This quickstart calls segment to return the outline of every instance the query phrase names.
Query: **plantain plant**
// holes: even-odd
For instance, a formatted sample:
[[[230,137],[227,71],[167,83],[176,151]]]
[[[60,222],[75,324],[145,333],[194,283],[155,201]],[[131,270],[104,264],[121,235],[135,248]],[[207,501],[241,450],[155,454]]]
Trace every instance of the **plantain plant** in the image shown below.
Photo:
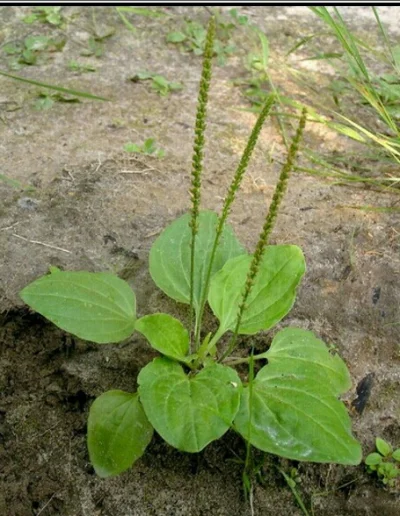
[[[71,272],[50,268],[50,273],[36,280],[21,291],[20,295],[28,305],[64,330],[80,338],[101,344],[119,342],[129,338],[135,331],[141,333],[160,355],[142,369],[138,377],[138,393],[110,390],[96,399],[90,409],[88,423],[88,446],[90,459],[98,475],[104,477],[116,475],[129,468],[144,452],[155,430],[172,446],[186,452],[196,453],[231,429],[241,435],[248,443],[264,451],[295,460],[356,465],[361,461],[361,447],[352,435],[350,418],[339,396],[350,388],[350,377],[345,363],[311,332],[290,327],[277,332],[268,350],[258,355],[241,353],[241,357],[233,356],[234,351],[245,342],[244,336],[271,329],[290,311],[295,300],[297,288],[305,271],[305,260],[300,248],[293,245],[268,245],[269,239],[295,158],[306,120],[304,111],[283,168],[254,253],[248,254],[235,235],[227,220],[262,127],[274,101],[273,96],[268,99],[256,122],[225,198],[221,214],[201,210],[201,183],[208,94],[210,85],[215,23],[211,18],[208,29],[198,101],[191,180],[191,210],[168,226],[155,241],[150,252],[150,273],[156,285],[173,300],[190,306],[190,328],[186,329],[180,321],[168,314],[156,313],[137,318],[135,295],[129,285],[119,277],[109,273]],[[202,319],[207,302],[219,323],[217,332],[206,334]],[[239,375],[235,367],[244,363],[250,364],[249,382]],[[253,376],[254,364],[260,360],[267,363]]]

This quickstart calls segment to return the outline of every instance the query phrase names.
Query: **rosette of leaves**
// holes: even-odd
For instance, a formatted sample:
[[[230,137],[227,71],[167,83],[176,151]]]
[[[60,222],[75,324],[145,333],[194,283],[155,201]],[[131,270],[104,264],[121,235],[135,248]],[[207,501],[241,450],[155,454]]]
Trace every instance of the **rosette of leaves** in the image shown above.
[[[223,335],[232,331],[251,257],[237,240],[231,228],[227,226],[224,230],[213,267],[208,301],[219,322],[214,344],[205,351],[210,341],[206,339],[194,354],[189,351],[189,334],[180,321],[167,314],[152,314],[136,319],[135,295],[127,283],[108,273],[66,272],[53,268],[50,274],[36,280],[21,292],[22,299],[30,306],[58,326],[80,338],[99,343],[119,342],[130,337],[134,331],[140,332],[161,355],[143,368],[138,377],[139,393],[108,391],[96,400],[90,410],[88,426],[88,443],[91,461],[97,473],[103,477],[118,474],[132,465],[142,454],[149,443],[154,429],[170,444],[183,451],[197,452],[232,428],[258,449],[296,460],[357,464],[360,460],[360,446],[351,434],[350,421],[344,405],[337,397],[350,388],[349,373],[343,361],[312,333],[301,329],[287,328],[277,333],[268,351],[254,358],[268,360],[268,364],[261,368],[251,385],[243,384],[235,369],[215,359],[215,347]],[[304,257],[299,247],[288,245],[267,246],[259,272],[242,318],[239,334],[247,335],[271,328],[287,314],[294,303],[297,287],[305,271]],[[189,214],[173,222],[154,243],[150,255],[150,271],[155,281],[165,293],[178,302],[189,304],[190,242]],[[217,220],[217,214],[201,211],[200,215],[195,266],[194,307],[198,309],[203,292],[205,270],[210,256],[213,233]]]
[[[383,484],[393,488],[400,477],[400,448],[393,450],[392,445],[383,439],[378,437],[375,442],[376,448],[377,451],[369,454],[365,459],[365,463],[370,473],[376,473]]]
[[[169,444],[182,451],[193,453],[198,452],[232,428],[250,444],[264,451],[295,460],[357,465],[361,459],[361,449],[351,432],[351,421],[339,396],[350,388],[350,377],[345,363],[311,332],[295,328],[286,328],[276,333],[269,348],[259,355],[237,359],[231,355],[245,336],[272,329],[291,309],[295,301],[297,289],[305,272],[305,260],[300,248],[293,245],[268,245],[268,241],[287,183],[305,122],[304,112],[284,166],[254,253],[248,254],[226,221],[263,124],[273,103],[270,99],[258,117],[229,189],[220,215],[199,209],[207,98],[210,81],[214,26],[211,20],[208,32],[196,119],[191,192],[192,210],[171,223],[154,242],[149,257],[150,273],[156,285],[174,301],[188,306],[192,317],[188,329],[177,319],[165,313],[156,313],[137,318],[135,294],[126,282],[113,274],[61,271],[55,268],[23,289],[20,296],[29,306],[64,330],[84,339],[100,344],[124,341],[138,331],[160,355],[140,371],[137,381],[139,387],[136,393],[111,390],[98,397],[90,408],[88,424],[88,444],[90,459],[98,475],[108,477],[125,471],[143,454],[155,430]],[[238,363],[250,363],[251,369],[257,360],[268,361],[249,381],[239,375],[234,366]],[[203,315],[207,302],[218,322],[217,330],[212,336],[203,325]]]

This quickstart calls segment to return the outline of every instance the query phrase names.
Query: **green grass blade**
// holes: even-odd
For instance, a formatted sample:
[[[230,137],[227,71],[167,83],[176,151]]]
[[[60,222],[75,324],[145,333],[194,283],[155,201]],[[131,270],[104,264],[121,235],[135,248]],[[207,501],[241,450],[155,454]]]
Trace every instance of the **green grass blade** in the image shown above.
[[[122,21],[125,25],[131,32],[136,33],[136,28],[134,27],[123,13],[121,9],[121,7],[116,7],[116,10]]]
[[[310,516],[310,514],[307,510],[305,506],[301,497],[296,488],[296,482],[285,473],[280,467],[277,468],[283,476],[287,484],[291,490],[298,504],[302,511],[305,516]]]
[[[370,81],[369,73],[360,54],[354,37],[347,27],[337,8],[333,8],[338,20],[338,21],[334,19],[326,7],[310,7],[310,9],[322,19],[331,29],[345,51],[349,64],[354,72],[358,76],[363,76],[369,83]]]
[[[3,174],[0,174],[0,181],[2,181],[11,186],[17,189],[23,188],[22,184],[18,181],[11,178]]]
[[[392,145],[391,141],[383,135],[377,133],[375,134],[358,124],[352,120],[344,116],[339,113],[336,113],[340,118],[344,120],[350,125],[357,129],[358,131],[366,136],[371,140],[378,144],[387,150],[393,157],[400,164],[399,157],[400,159],[400,152],[394,148],[398,145]],[[327,125],[330,126],[329,122]]]
[[[257,27],[254,27],[254,31],[255,31],[260,41],[262,49],[262,54],[261,52],[262,59],[262,63],[264,71],[267,71],[268,65],[269,56],[270,52],[269,47],[269,42],[267,38],[263,32]]]
[[[376,111],[386,124],[395,134],[399,134],[396,122],[392,118],[388,112],[377,91],[373,87],[361,84],[355,81],[348,77],[349,82],[370,105]]]
[[[355,209],[357,210],[374,212],[381,213],[391,213],[400,212],[400,207],[392,206],[382,207],[378,207],[366,205],[356,206],[347,205],[341,207],[346,208]]]
[[[381,34],[386,47],[391,58],[393,65],[395,61],[392,50],[392,47],[389,40],[388,35],[383,25],[382,25],[377,9],[373,6],[371,7],[378,25]]]
[[[28,79],[23,77],[5,72],[0,69],[0,75],[5,77],[29,84],[56,91],[75,96],[94,100],[109,101],[110,99],[103,97],[97,96],[90,93],[66,88],[59,86],[41,82],[32,79]]]
[[[157,10],[153,10],[146,8],[142,7],[120,6],[121,7],[117,7],[117,11],[122,12],[127,12],[138,15],[149,17],[153,17],[153,18],[165,16],[166,14],[162,12]]]
[[[363,59],[358,49],[357,44],[353,35],[345,23],[338,9],[334,7],[334,11],[338,18],[340,22],[340,24],[335,23],[334,28],[336,27],[336,33],[338,34],[339,30],[346,44],[346,49],[348,46],[348,55],[353,59],[357,66],[359,71],[365,78],[369,83],[370,81],[369,74]]]
[[[285,55],[285,57],[287,57],[311,41],[315,38],[321,36],[321,33],[317,33],[302,38],[292,47],[289,50]]]

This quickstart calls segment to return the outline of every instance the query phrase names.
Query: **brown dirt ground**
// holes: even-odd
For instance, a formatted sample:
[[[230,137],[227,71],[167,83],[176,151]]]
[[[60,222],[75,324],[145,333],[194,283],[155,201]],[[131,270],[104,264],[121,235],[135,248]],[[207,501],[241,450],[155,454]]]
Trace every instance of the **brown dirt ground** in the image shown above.
[[[48,111],[33,110],[37,88],[0,78],[1,173],[34,189],[14,189],[0,181],[0,486],[0,514],[10,516],[47,515],[84,516],[216,515],[243,516],[250,514],[249,503],[242,497],[241,466],[232,460],[245,454],[242,441],[232,432],[197,455],[181,454],[155,437],[142,459],[129,471],[114,479],[97,479],[88,460],[85,438],[88,407],[95,397],[110,388],[135,390],[137,373],[153,356],[143,339],[135,335],[125,344],[96,346],[70,337],[24,307],[17,292],[53,265],[72,270],[119,271],[130,261],[129,280],[137,295],[139,315],[160,311],[178,314],[179,310],[152,284],[147,265],[149,247],[156,236],[173,218],[187,210],[193,122],[201,60],[166,44],[165,35],[189,16],[205,21],[207,14],[202,8],[164,8],[168,16],[160,19],[136,18],[137,34],[129,33],[111,8],[96,8],[97,24],[116,27],[116,33],[106,41],[104,54],[100,59],[79,57],[93,27],[90,9],[66,7],[67,16],[76,15],[66,29],[67,43],[62,52],[53,54],[46,63],[19,71],[29,77],[92,92],[111,98],[112,102],[57,103]],[[294,309],[282,324],[310,329],[327,342],[335,344],[348,365],[355,384],[347,399],[354,399],[356,384],[369,373],[374,373],[374,384],[364,413],[353,416],[354,430],[366,453],[372,451],[376,435],[386,438],[395,445],[400,445],[399,362],[399,311],[400,301],[399,216],[395,213],[366,212],[348,208],[355,205],[390,206],[398,197],[355,186],[341,186],[299,173],[293,177],[272,240],[302,246],[309,267]],[[299,490],[307,507],[312,505],[315,515],[394,515],[400,513],[399,491],[390,493],[365,472],[364,467],[300,464],[267,456],[253,491],[254,515],[301,515],[291,492],[274,466],[299,468]],[[242,28],[237,33],[239,51],[222,67],[215,68],[210,101],[203,206],[217,211],[255,118],[251,113],[238,110],[247,104],[231,81],[244,73],[241,57],[248,51],[249,39]],[[274,120],[265,127],[231,218],[240,240],[252,250],[279,172],[277,161],[269,162],[270,155],[283,160],[283,146]],[[291,17],[290,8],[281,8],[279,25],[275,22],[276,8],[255,7],[245,10],[268,34],[277,59],[297,38],[309,32],[310,18]],[[48,34],[56,30],[43,24],[28,26],[20,22],[28,8],[1,7],[0,45],[33,34]],[[161,98],[144,83],[131,83],[128,78],[144,68],[185,83],[183,91]],[[310,124],[305,141],[316,150],[332,153],[349,145],[348,141]],[[129,157],[121,150],[127,141],[141,142],[152,136],[166,152],[165,158]],[[65,69],[71,58],[96,65],[96,73],[77,75]],[[288,79],[274,70],[276,81],[287,93],[298,94]],[[1,69],[6,69],[7,59],[0,49]],[[256,345],[265,347],[265,336],[259,336]]]

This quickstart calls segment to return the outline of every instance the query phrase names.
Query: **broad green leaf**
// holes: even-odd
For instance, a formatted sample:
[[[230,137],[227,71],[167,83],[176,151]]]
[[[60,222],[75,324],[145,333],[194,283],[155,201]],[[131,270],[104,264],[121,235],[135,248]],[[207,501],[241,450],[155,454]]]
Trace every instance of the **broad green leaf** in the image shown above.
[[[261,330],[269,329],[284,317],[291,309],[295,300],[296,289],[305,271],[305,264],[304,257],[300,248],[292,245],[267,246],[244,311],[239,330],[239,334],[254,334]],[[235,329],[239,307],[242,300],[243,291],[252,258],[252,256],[246,255],[236,257],[228,261],[220,272],[211,279],[208,301],[214,313],[220,322],[219,333],[224,333],[229,330],[233,331]]]
[[[383,467],[385,468],[384,473],[388,480],[388,484],[392,486],[394,486],[395,485],[392,479],[397,479],[395,478],[400,477],[400,471],[397,467],[397,466],[391,463],[386,463],[379,466],[378,465],[378,469],[382,468]]]
[[[335,392],[344,385],[344,381],[339,380],[340,375],[329,373],[326,383],[322,374],[315,375],[316,365],[311,355],[305,358],[304,367],[298,366],[291,371],[285,361],[280,362],[277,356],[261,369],[251,385],[243,390],[240,408],[234,423],[235,429],[254,446],[264,451],[294,460],[335,463],[354,465],[361,461],[361,447],[351,434],[351,421],[343,403],[337,399]],[[326,364],[324,359],[321,368],[326,372]],[[340,373],[341,366],[337,369]]]
[[[400,462],[400,448],[399,448],[395,450],[392,455],[392,458],[397,461]]]
[[[218,439],[229,429],[239,407],[241,383],[236,371],[228,367],[216,363],[203,369],[195,376],[187,376],[181,366],[177,363],[164,358],[157,358],[141,370],[138,378],[140,399],[149,420],[157,432],[170,444],[180,450],[188,452],[198,452],[212,441]]]
[[[377,465],[381,463],[382,463],[382,455],[381,455],[378,453],[372,453],[368,455],[365,460],[365,464],[371,466]]]
[[[376,437],[376,448],[381,455],[385,457],[389,456],[392,452],[392,448],[391,445],[384,440],[378,437],[377,439]]]
[[[191,240],[190,215],[186,214],[176,220],[164,230],[154,243],[150,252],[150,272],[155,284],[170,297],[180,302],[190,304],[190,272]],[[201,211],[199,217],[199,225],[196,239],[194,295],[194,308],[198,311],[205,284],[205,280],[215,237],[215,230],[218,218],[214,212],[208,211]],[[226,226],[224,230],[218,247],[213,265],[212,274],[220,270],[229,259],[244,253],[244,249],[238,241],[230,227]]]
[[[129,337],[134,331],[136,315],[136,302],[134,293],[126,282],[114,275],[108,273],[72,272],[63,272],[53,268],[50,274],[36,280],[21,291],[20,296],[26,304],[62,329],[83,339],[99,343],[119,342]]]
[[[26,49],[34,51],[38,51],[46,49],[49,44],[50,40],[48,37],[44,36],[28,36],[24,41],[24,42]]]
[[[95,400],[90,409],[88,420],[88,434],[87,438],[90,460],[97,474],[101,477],[108,477],[119,474],[129,468],[136,460],[142,456],[153,435],[153,429],[147,419],[139,400],[137,393],[133,394],[117,390],[112,390],[103,394]]]
[[[324,342],[316,338],[313,333],[305,330],[294,328],[286,328],[278,333],[273,340],[270,348],[265,354],[269,364],[273,365],[276,364],[279,370],[287,374],[300,374],[324,383],[332,388],[332,393],[338,395],[347,392],[351,387],[351,381],[349,373],[345,363],[338,354],[332,354],[328,349]]]
[[[189,348],[189,334],[180,321],[167,314],[159,313],[142,317],[136,321],[135,329],[144,335],[147,339],[152,347],[161,353],[173,359],[181,360],[187,355]]]

